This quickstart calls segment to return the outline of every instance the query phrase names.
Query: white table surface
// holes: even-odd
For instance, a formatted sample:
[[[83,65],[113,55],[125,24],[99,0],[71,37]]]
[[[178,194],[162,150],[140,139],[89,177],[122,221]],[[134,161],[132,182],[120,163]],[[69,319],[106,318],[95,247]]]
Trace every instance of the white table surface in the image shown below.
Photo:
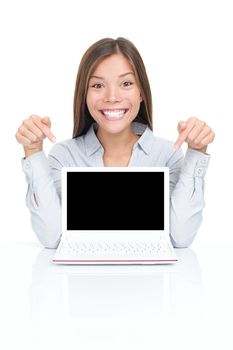
[[[34,242],[19,242],[3,243],[1,255],[1,334],[0,345],[2,349],[28,348],[39,349],[154,349],[171,349],[188,349],[213,348],[232,349],[232,298],[233,294],[231,250],[230,246],[223,246],[220,254],[218,246],[202,247],[197,254],[192,248],[175,250],[180,260],[174,265],[140,266],[60,266],[50,263],[55,250],[44,249]]]

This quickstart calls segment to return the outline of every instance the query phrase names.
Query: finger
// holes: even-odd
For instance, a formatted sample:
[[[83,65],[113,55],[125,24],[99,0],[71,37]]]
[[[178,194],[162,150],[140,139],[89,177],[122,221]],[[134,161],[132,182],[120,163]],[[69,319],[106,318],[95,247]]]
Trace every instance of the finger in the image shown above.
[[[205,122],[201,122],[200,120],[200,122],[196,124],[190,132],[187,138],[188,142],[193,142],[202,132],[206,127],[206,126]]]
[[[47,117],[43,117],[41,121],[50,128],[51,128],[51,122],[50,118],[46,116]]]
[[[23,122],[23,126],[24,126],[34,134],[38,139],[43,140],[43,139],[45,136],[43,133],[35,124],[31,119],[28,119]]]
[[[56,142],[56,138],[51,131],[50,128],[43,123],[39,117],[39,120],[37,116],[32,116],[32,119],[38,127],[49,140],[53,142]]]
[[[176,149],[180,148],[184,141],[186,141],[188,135],[194,126],[195,125],[195,121],[191,120],[190,121],[186,123],[186,127],[184,131],[181,132],[175,143],[175,147]]]
[[[207,146],[209,144],[213,142],[214,138],[214,133],[212,132],[210,132],[206,137],[202,139],[201,143],[203,146]]]
[[[18,133],[22,135],[23,137],[27,138],[30,142],[34,142],[38,141],[38,139],[36,135],[28,129],[25,125],[21,125],[18,130]]]
[[[209,127],[207,125],[192,142],[196,144],[202,144],[202,140],[207,137],[210,133],[211,132]]]
[[[15,136],[17,141],[19,141],[17,142],[24,146],[28,146],[31,145],[31,141],[24,136],[18,132],[17,132]]]
[[[181,121],[178,123],[178,127],[177,127],[179,134],[183,131],[184,131],[187,126],[186,122],[185,121]]]

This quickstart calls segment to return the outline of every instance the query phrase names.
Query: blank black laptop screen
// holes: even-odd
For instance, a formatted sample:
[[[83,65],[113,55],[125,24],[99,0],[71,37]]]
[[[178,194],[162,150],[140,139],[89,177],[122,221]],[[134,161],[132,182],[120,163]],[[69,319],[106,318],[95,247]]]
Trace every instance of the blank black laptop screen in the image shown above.
[[[164,172],[142,172],[138,171],[128,172],[111,171],[85,172],[67,172],[67,230],[164,230]]]

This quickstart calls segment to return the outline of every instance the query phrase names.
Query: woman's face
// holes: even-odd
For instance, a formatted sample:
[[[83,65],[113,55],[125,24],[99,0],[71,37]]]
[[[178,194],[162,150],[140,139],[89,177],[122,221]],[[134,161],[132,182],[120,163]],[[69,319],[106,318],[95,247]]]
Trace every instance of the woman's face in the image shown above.
[[[108,133],[120,133],[130,126],[131,123],[136,117],[140,108],[141,98],[140,92],[133,69],[128,60],[121,54],[115,54],[103,60],[97,67],[90,78],[88,86],[86,102],[90,113],[99,126]]]

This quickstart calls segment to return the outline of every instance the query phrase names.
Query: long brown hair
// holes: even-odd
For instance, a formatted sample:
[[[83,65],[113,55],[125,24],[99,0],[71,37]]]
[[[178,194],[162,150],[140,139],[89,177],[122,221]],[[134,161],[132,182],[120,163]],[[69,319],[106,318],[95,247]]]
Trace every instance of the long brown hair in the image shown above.
[[[102,62],[106,58],[114,54],[119,53],[123,54],[128,59],[130,64],[132,65],[141,94],[142,100],[138,114],[135,120],[147,125],[152,130],[152,99],[150,86],[145,67],[142,59],[137,49],[131,41],[121,37],[116,39],[106,38],[98,41],[88,48],[82,57],[77,75],[74,96],[74,102],[73,111],[74,115],[73,138],[80,136],[86,133],[94,120],[88,110],[86,103],[86,98],[89,80],[98,64]]]

